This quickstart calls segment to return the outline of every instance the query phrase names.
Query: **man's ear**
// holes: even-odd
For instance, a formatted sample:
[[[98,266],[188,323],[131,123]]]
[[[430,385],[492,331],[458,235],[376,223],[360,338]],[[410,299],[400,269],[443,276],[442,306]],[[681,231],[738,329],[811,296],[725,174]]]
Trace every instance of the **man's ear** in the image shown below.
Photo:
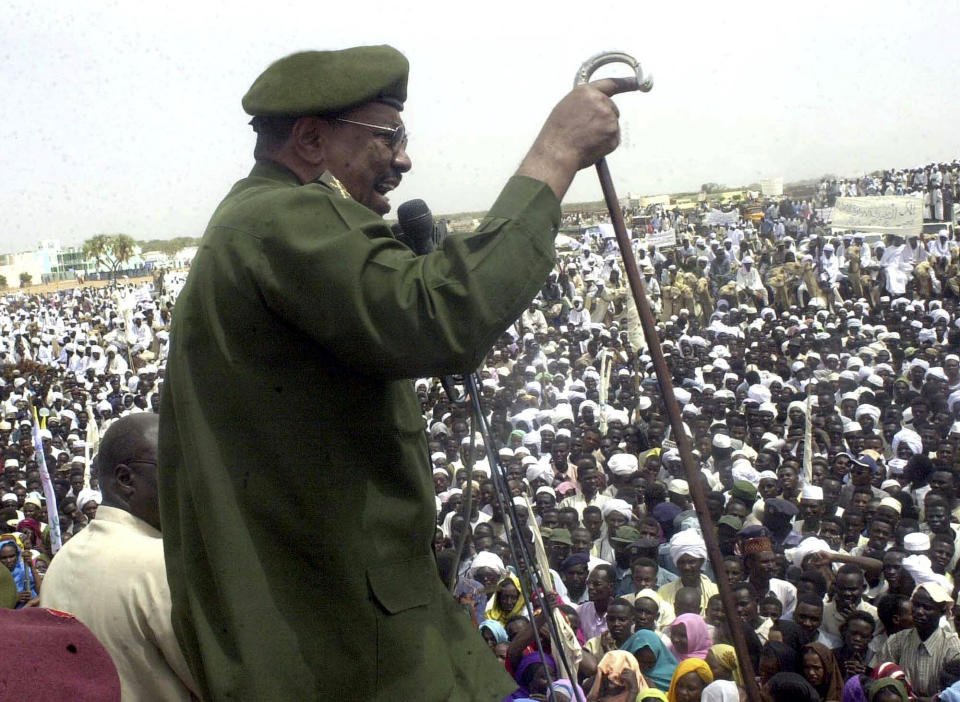
[[[125,464],[122,463],[116,466],[114,473],[116,488],[119,494],[128,499],[135,492],[134,478],[132,470]]]
[[[312,164],[317,164],[323,161],[326,141],[330,128],[329,122],[318,117],[309,116],[299,118],[294,124],[291,134],[291,143],[297,155],[305,161]]]

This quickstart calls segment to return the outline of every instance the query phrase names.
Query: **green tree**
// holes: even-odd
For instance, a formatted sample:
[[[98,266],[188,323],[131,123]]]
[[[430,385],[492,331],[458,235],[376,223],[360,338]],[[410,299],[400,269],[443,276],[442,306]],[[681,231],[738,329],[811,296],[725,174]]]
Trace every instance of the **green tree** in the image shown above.
[[[27,272],[21,272],[19,276],[20,284],[21,287],[27,287],[31,285],[32,281],[32,275]]]
[[[2,275],[0,275],[0,289],[6,289],[8,286],[8,281],[6,277]]]
[[[198,246],[200,242],[200,238],[188,237],[177,237],[170,239],[163,239],[147,240],[138,242],[142,252],[157,251],[171,257],[181,250],[193,246]]]
[[[115,283],[117,274],[121,267],[134,257],[136,243],[133,238],[125,234],[119,234],[111,235],[102,234],[92,237],[83,243],[83,248],[84,257],[95,262],[97,268],[105,267],[111,271],[111,281]]]

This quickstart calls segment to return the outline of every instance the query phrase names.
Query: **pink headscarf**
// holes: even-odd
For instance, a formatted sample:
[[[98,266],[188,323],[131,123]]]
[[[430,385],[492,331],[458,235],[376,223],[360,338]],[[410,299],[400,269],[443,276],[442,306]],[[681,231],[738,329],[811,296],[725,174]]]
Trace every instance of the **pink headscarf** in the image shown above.
[[[707,654],[712,643],[707,624],[700,615],[687,613],[679,616],[670,624],[671,628],[678,625],[684,625],[687,636],[687,653],[681,653],[676,650],[671,642],[669,649],[674,654],[678,661],[694,658],[704,659]]]

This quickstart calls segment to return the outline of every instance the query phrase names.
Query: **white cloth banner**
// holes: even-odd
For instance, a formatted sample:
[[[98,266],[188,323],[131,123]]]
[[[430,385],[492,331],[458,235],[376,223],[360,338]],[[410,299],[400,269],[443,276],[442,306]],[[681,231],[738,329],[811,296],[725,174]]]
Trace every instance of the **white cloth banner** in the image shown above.
[[[734,210],[730,212],[725,212],[716,209],[712,209],[703,216],[703,224],[708,225],[724,225],[728,226],[737,224],[740,218],[739,210]]]
[[[677,243],[676,238],[676,234],[673,228],[661,231],[657,231],[647,234],[645,238],[647,246],[652,244],[658,249],[675,247]]]
[[[783,177],[775,177],[777,178],[765,179],[760,181],[761,190],[764,196],[771,197],[781,197],[783,194]]]
[[[921,198],[888,196],[868,196],[864,197],[842,197],[837,199],[833,208],[830,226],[834,229],[851,230],[892,234],[904,237],[920,234],[923,224],[923,202]]]

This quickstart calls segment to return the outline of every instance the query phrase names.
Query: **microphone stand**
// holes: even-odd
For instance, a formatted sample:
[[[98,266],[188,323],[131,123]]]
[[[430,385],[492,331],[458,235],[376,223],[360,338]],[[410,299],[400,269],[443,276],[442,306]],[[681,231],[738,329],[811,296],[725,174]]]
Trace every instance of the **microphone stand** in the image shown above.
[[[562,646],[562,641],[553,619],[553,609],[543,594],[542,580],[536,568],[535,560],[531,556],[520,529],[516,506],[510,496],[505,469],[499,462],[497,453],[494,449],[492,435],[484,414],[479,393],[479,373],[473,372],[464,376],[466,392],[487,454],[495,489],[494,493],[501,511],[507,522],[505,523],[508,547],[513,561],[529,575],[532,587],[528,589],[523,578],[518,578],[525,601],[528,619],[534,630],[533,636],[540,658],[545,661],[543,646],[536,623],[533,605],[535,599],[542,610],[552,639],[558,646]],[[577,688],[577,671],[571,671],[565,655],[561,652],[556,652],[572,685],[577,702],[585,702]],[[551,702],[556,702],[549,670],[544,668],[550,686],[548,695]]]
[[[553,619],[553,609],[543,595],[542,579],[523,539],[515,506],[509,492],[506,473],[494,450],[493,437],[484,414],[479,392],[479,375],[475,372],[463,376],[466,396],[450,393],[455,387],[453,382],[442,384],[451,402],[458,404],[469,402],[473,416],[470,428],[469,454],[464,461],[468,468],[467,483],[464,492],[466,523],[465,528],[454,546],[455,554],[448,587],[452,592],[457,581],[461,555],[466,542],[472,508],[472,489],[476,434],[479,430],[487,456],[494,485],[494,491],[501,513],[505,519],[505,531],[512,560],[529,575],[533,588],[526,588],[524,579],[518,577],[535,643],[542,660],[546,660],[533,609],[534,595],[543,612],[553,641],[562,646],[561,639]],[[570,671],[566,656],[561,650],[554,659],[560,658],[568,679],[573,683],[577,682],[576,671]],[[574,683],[573,687],[577,702],[585,702]],[[549,701],[555,702],[554,690],[549,688]],[[553,681],[548,670],[544,669],[550,686]]]

